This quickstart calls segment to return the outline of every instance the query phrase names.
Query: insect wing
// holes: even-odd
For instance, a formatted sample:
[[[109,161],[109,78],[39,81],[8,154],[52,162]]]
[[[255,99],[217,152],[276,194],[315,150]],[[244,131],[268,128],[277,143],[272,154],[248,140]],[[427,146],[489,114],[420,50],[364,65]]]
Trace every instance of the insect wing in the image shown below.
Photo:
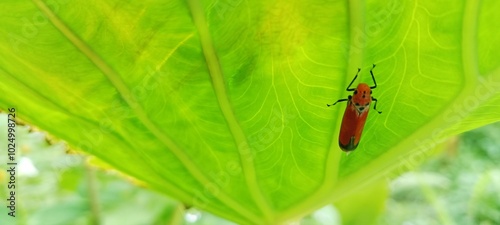
[[[344,151],[351,151],[355,150],[359,143],[368,113],[369,109],[366,109],[359,115],[352,101],[349,101],[345,110],[341,126],[339,137],[339,144],[340,148]]]

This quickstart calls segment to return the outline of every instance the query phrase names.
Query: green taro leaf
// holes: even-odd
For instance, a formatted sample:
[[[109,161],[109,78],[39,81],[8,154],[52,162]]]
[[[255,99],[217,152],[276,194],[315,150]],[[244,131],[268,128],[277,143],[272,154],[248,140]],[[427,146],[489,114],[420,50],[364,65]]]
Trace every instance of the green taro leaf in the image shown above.
[[[498,28],[500,1],[440,1],[426,0],[397,1],[329,1],[157,0],[133,1],[61,0],[3,0],[0,16],[0,109],[16,108],[16,116],[47,131],[72,146],[95,156],[152,187],[183,202],[242,224],[277,224],[298,219],[314,210],[350,194],[365,185],[390,175],[393,170],[404,170],[418,164],[430,150],[446,137],[500,120],[500,32]],[[357,81],[372,84],[369,70],[374,62],[378,87],[372,91],[382,114],[370,112],[359,147],[348,156],[338,148],[339,129],[345,105],[325,106],[351,93],[345,91],[359,66],[362,70]]]

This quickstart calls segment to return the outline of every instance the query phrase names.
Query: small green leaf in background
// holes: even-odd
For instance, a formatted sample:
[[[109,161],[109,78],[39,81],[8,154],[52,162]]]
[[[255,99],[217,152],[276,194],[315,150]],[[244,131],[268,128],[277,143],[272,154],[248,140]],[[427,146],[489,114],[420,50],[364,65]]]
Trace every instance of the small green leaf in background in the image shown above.
[[[367,186],[361,190],[357,191],[357,193],[341,200],[335,203],[335,205],[339,212],[342,218],[342,225],[359,225],[374,224],[379,218],[381,214],[385,211],[385,207],[386,201],[388,197],[388,186],[386,181],[383,180]]]
[[[15,107],[19,118],[67,142],[70,148],[86,152],[154,189],[187,204],[241,224],[276,224],[296,221],[315,210],[352,194],[355,189],[383,179],[393,171],[420,164],[434,147],[450,136],[500,120],[500,47],[498,26],[500,1],[462,1],[387,1],[375,0],[337,1],[317,0],[313,1],[165,0],[134,1],[3,0],[0,22],[0,109]],[[348,156],[339,151],[337,139],[344,106],[326,108],[326,104],[349,95],[345,91],[357,68],[362,68],[359,82],[369,82],[369,69],[374,62],[378,86],[372,94],[379,99],[378,107],[383,113],[369,115],[359,148]]]

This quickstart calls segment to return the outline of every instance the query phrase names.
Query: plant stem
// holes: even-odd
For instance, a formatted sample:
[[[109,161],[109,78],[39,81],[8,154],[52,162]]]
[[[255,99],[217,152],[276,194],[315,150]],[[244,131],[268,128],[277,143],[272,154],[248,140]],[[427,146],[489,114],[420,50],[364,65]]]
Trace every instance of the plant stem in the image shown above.
[[[90,209],[91,209],[90,222],[89,224],[96,225],[100,225],[100,210],[97,192],[97,186],[96,182],[95,169],[87,163],[85,163],[85,166],[87,178],[87,188],[88,192]]]

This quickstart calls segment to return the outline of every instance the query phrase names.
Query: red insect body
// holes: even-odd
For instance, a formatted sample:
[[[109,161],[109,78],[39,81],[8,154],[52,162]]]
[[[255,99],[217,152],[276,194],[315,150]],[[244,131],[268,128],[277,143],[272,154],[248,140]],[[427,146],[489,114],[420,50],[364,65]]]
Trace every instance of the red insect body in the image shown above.
[[[369,105],[371,102],[370,93],[370,89],[368,85],[364,83],[360,83],[356,89],[357,93],[353,95],[351,99],[348,101],[346,110],[345,110],[342,122],[339,138],[339,145],[343,151],[351,151],[355,149],[358,145],[365,123],[369,110]],[[356,107],[355,102],[361,105]]]
[[[352,96],[350,96],[346,99],[341,99],[331,105],[334,105],[339,102],[347,101],[347,107],[344,113],[339,137],[339,145],[342,150],[347,152],[355,150],[359,143],[361,136],[370,107],[372,100],[375,101],[374,109],[376,110],[376,106],[377,100],[371,96],[372,91],[371,90],[377,87],[372,71],[370,71],[375,85],[371,87],[365,83],[361,83],[354,89],[350,87],[354,81],[357,77],[357,74],[351,82],[346,90],[349,91],[354,91]],[[372,70],[375,66],[374,64]],[[358,69],[359,74],[360,69]],[[380,113],[382,112],[376,111]]]

